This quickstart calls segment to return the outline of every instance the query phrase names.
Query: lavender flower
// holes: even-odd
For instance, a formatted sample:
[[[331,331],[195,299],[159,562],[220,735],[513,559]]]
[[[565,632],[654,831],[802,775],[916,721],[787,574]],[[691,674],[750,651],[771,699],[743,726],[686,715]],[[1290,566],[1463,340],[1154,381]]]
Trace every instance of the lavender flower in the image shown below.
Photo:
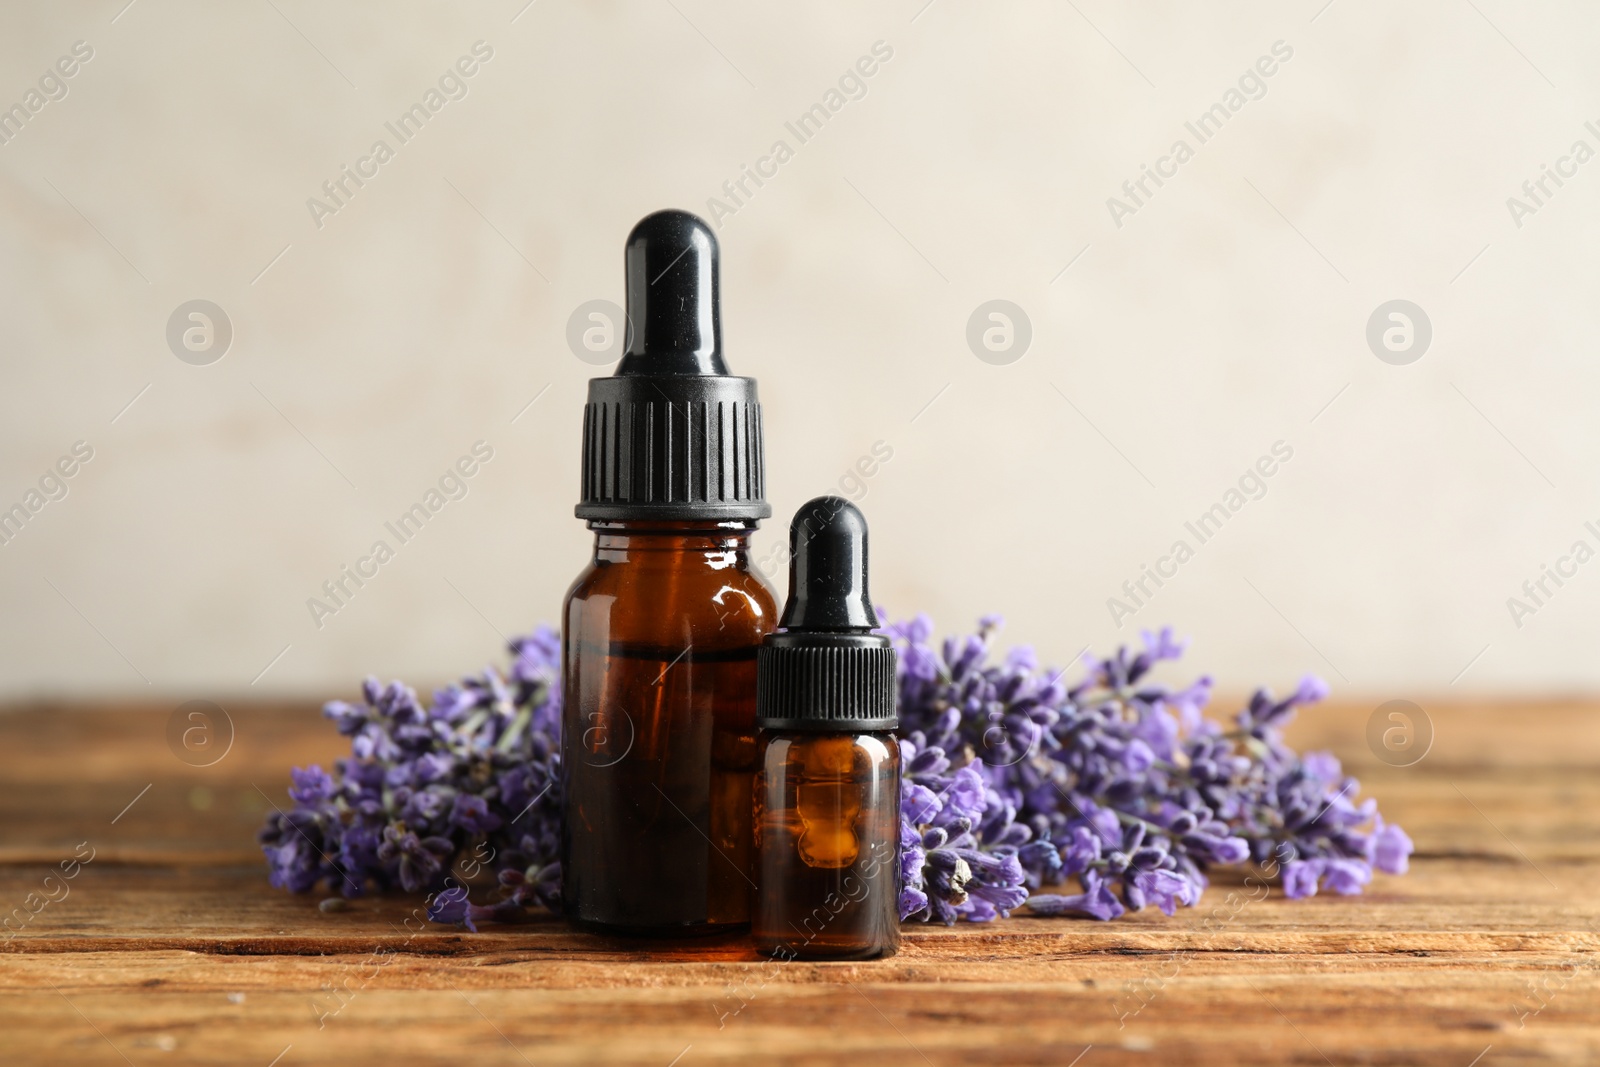
[[[304,893],[324,884],[348,898],[395,888],[430,895],[430,913],[449,921],[468,921],[480,914],[502,920],[516,918],[525,906],[548,906],[559,902],[558,797],[560,695],[555,683],[560,637],[545,627],[510,644],[513,666],[504,678],[492,668],[437,692],[426,709],[412,690],[396,681],[385,687],[369,678],[363,686],[364,704],[330,701],[323,712],[351,742],[351,757],[337,761],[333,775],[316,766],[292,771],[291,810],[273,812],[259,835],[273,885]],[[504,898],[469,914],[464,884],[482,869],[497,877]]]
[[[902,807],[906,884],[900,908],[903,919],[982,921],[1004,915],[1026,899],[1020,892],[1075,878],[1082,892],[1037,894],[1027,901],[1034,914],[1087,916],[1107,920],[1152,904],[1168,914],[1199,902],[1209,867],[1251,862],[1282,878],[1286,895],[1299,898],[1316,892],[1359,893],[1374,870],[1403,873],[1413,844],[1400,828],[1384,822],[1372,800],[1354,801],[1359,787],[1326,752],[1297,757],[1280,739],[1297,708],[1327,696],[1327,685],[1309,676],[1282,700],[1258,689],[1229,730],[1203,716],[1213,683],[1206,676],[1177,691],[1150,679],[1153,668],[1181,657],[1186,646],[1168,629],[1142,634],[1142,651],[1119,650],[1108,660],[1085,656],[1080,680],[1063,682],[1064,671],[1041,670],[1031,648],[1014,648],[999,664],[988,661],[998,616],[984,617],[976,634],[934,644],[930,619],[883,623],[898,652],[906,787]],[[974,862],[971,852],[1001,857],[1000,864]],[[980,807],[972,774],[984,782]]]
[[[1081,880],[1085,891],[1075,895],[1035,894],[1028,902],[1031,910],[1037,915],[1050,916],[1069,914],[1085,916],[1107,921],[1123,915],[1126,910],[1113,892],[1103,882],[1098,871],[1090,870],[1085,873]]]
[[[1181,658],[1185,647],[1168,629],[1142,635],[1143,650],[1120,649],[1108,660],[1085,656],[1078,680],[1041,666],[1032,648],[1012,648],[998,664],[989,661],[999,616],[984,617],[975,634],[935,641],[932,621],[922,616],[884,625],[897,650],[902,752],[900,906],[901,919],[949,922],[999,919],[1025,904],[1037,915],[1074,915],[1106,920],[1152,905],[1169,914],[1200,901],[1210,867],[1250,862],[1281,879],[1286,897],[1360,893],[1376,870],[1404,874],[1413,845],[1402,829],[1387,822],[1327,752],[1298,756],[1282,743],[1282,731],[1299,707],[1325,697],[1327,685],[1309,676],[1281,700],[1259,689],[1227,728],[1203,716],[1213,684],[1208,676],[1175,690],[1150,679],[1154,668]],[[405,685],[366,680],[362,705],[333,700],[323,710],[352,746],[331,775],[316,766],[292,771],[291,810],[274,812],[259,835],[273,885],[303,893],[325,884],[348,897],[395,888],[428,895],[431,919],[466,924],[516,921],[531,908],[559,908],[559,636],[544,628],[510,642],[511,666],[503,677],[492,668],[437,692],[426,708]],[[467,884],[485,868],[498,888],[470,890]],[[1077,893],[1032,891],[1076,881]]]

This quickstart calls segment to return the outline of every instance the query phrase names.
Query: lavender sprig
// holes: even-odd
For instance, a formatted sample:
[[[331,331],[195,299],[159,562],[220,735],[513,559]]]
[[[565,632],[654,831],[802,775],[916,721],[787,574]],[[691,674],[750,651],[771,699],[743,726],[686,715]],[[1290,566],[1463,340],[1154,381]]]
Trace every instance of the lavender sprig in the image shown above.
[[[1205,675],[1180,691],[1152,681],[1151,670],[1185,651],[1170,629],[1144,633],[1142,651],[1119,650],[1111,659],[1084,658],[1084,678],[1069,685],[1060,671],[1041,670],[1031,648],[1013,648],[1001,663],[988,662],[998,617],[983,618],[976,634],[934,645],[931,619],[884,624],[899,653],[904,766],[902,918],[949,921],[994,919],[1026,901],[1037,915],[1079,914],[1105,920],[1154,904],[1167,914],[1198,902],[1211,867],[1249,862],[1281,877],[1286,896],[1310,896],[1321,887],[1340,893],[1360,892],[1376,869],[1403,874],[1413,845],[1400,828],[1384,822],[1371,798],[1356,804],[1358,785],[1327,752],[1299,757],[1282,742],[1282,731],[1299,707],[1324,698],[1328,687],[1309,676],[1284,700],[1259,689],[1228,730],[1202,716],[1213,684]],[[1073,878],[1081,892],[1027,895],[1027,890]]]
[[[999,617],[981,619],[977,633],[934,645],[932,621],[922,617],[884,625],[898,651],[902,734],[902,919],[948,922],[999,919],[1025,903],[1038,915],[1083,915],[1104,920],[1153,904],[1168,914],[1198,902],[1210,867],[1250,862],[1281,879],[1287,896],[1360,892],[1374,869],[1403,874],[1413,845],[1400,828],[1385,822],[1329,753],[1296,754],[1282,743],[1282,730],[1298,708],[1326,696],[1324,683],[1309,677],[1282,701],[1260,689],[1227,729],[1203,716],[1212,685],[1207,676],[1178,691],[1150,680],[1152,668],[1180,657],[1185,647],[1167,629],[1143,635],[1143,650],[1084,660],[1084,677],[1073,683],[1041,667],[1030,648],[1014,648],[997,664],[988,660]],[[426,710],[408,687],[365,682],[363,706],[331,701],[323,711],[351,741],[351,757],[337,761],[334,776],[315,766],[293,770],[292,810],[271,815],[260,835],[273,885],[304,893],[324,884],[348,897],[395,888],[428,894],[430,918],[443,922],[516,921],[531,907],[559,907],[559,637],[544,627],[509,644],[513,662],[504,678],[492,668],[437,692]],[[472,904],[467,883],[485,869],[499,882],[497,899]],[[1076,881],[1077,893],[1032,893],[1067,881]]]
[[[558,787],[560,696],[556,678],[560,657],[559,635],[545,627],[509,643],[513,661],[504,678],[492,668],[435,693],[431,708],[424,709],[413,690],[395,681],[382,688],[374,678],[364,682],[362,706],[334,700],[323,711],[351,741],[351,758],[337,760],[333,776],[317,766],[293,770],[292,811],[272,813],[259,835],[273,885],[304,893],[323,883],[347,897],[397,888],[430,895],[430,916],[445,921],[516,918],[528,904],[549,907],[559,902],[558,842],[560,803]],[[486,908],[468,904],[465,883],[482,869],[495,873],[506,898]]]

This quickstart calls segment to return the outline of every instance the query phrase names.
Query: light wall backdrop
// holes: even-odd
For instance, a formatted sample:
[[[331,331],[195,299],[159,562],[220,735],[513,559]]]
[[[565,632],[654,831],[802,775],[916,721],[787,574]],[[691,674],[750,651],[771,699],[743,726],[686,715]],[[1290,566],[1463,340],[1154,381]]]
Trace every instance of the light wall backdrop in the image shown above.
[[[894,614],[926,611],[947,631],[1002,613],[1007,636],[1059,664],[1171,623],[1222,687],[1289,686],[1310,671],[1357,699],[1598,690],[1600,315],[1600,9],[1491,0],[981,4],[964,0],[809,5],[513,0],[455,5],[97,0],[5,5],[0,23],[0,510],[0,697],[343,695],[367,672],[429,686],[498,660],[502,638],[551,621],[592,540],[574,515],[585,380],[607,372],[600,301],[622,302],[624,235],[649,211],[681,206],[713,221],[721,243],[725,340],[731,368],[761,381],[772,517],[754,542],[767,568],[798,504],[831,490],[857,498],[871,522],[874,597]],[[309,602],[382,539],[393,556],[329,613]],[[385,528],[435,489],[438,508],[403,544]]]

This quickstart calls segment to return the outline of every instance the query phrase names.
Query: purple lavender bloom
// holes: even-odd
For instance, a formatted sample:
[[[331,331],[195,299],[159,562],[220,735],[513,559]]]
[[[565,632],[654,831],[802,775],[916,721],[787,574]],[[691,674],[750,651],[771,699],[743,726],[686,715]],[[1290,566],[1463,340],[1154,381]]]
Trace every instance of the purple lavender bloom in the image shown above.
[[[1175,638],[1173,628],[1168,625],[1155,632],[1145,630],[1141,632],[1141,637],[1152,660],[1175,660],[1181,658],[1187,647],[1189,641]]]
[[[526,903],[519,894],[515,894],[490,904],[474,904],[469,901],[467,888],[457,885],[441,891],[430,901],[427,914],[430,921],[441,923],[460,923],[473,932],[478,932],[478,922],[501,923],[519,922],[527,916]]]
[[[499,828],[502,824],[501,818],[490,810],[488,803],[483,797],[469,794],[458,794],[454,800],[449,818],[450,825],[460,829],[471,835],[488,833]]]
[[[1379,870],[1389,874],[1400,875],[1408,870],[1410,854],[1415,850],[1412,841],[1398,825],[1387,824],[1379,814],[1376,818],[1376,830],[1372,836],[1369,862]]]
[[[382,842],[377,851],[378,860],[397,869],[398,882],[408,892],[419,892],[433,884],[444,868],[444,860],[455,852],[455,846],[449,839],[437,836],[421,837],[397,824],[385,829]]]
[[[263,845],[269,868],[269,882],[272,886],[300,893],[307,892],[322,880],[322,872],[316,861],[316,852],[309,842],[285,835],[281,844]]]
[[[1294,704],[1307,704],[1319,702],[1327,697],[1331,691],[1329,685],[1322,679],[1314,675],[1308,674],[1301,679],[1293,698]]]
[[[363,821],[356,821],[343,827],[338,839],[339,849],[336,861],[341,872],[358,872],[377,870],[381,865],[379,850],[383,840],[381,826],[369,825]],[[337,887],[348,896],[359,896],[365,890],[363,884],[341,874]]]
[[[259,835],[272,884],[301,893],[322,885],[351,897],[372,890],[439,891],[455,863],[485,867],[500,875],[515,874],[521,881],[462,915],[505,922],[527,909],[559,903],[559,794],[551,786],[558,775],[560,695],[554,668],[559,662],[559,638],[547,628],[512,643],[513,664],[508,685],[493,669],[435,693],[432,707],[424,709],[413,690],[397,682],[384,686],[369,677],[362,685],[362,704],[330,701],[323,712],[351,742],[351,757],[337,761],[334,775],[315,768],[293,771],[292,810],[272,813]],[[448,899],[434,911],[450,911]]]
[[[1024,882],[1030,888],[1038,888],[1041,884],[1057,884],[1063,875],[1062,850],[1047,840],[1033,840],[1021,846],[1017,853],[1018,862],[1024,873]]]
[[[1187,688],[1171,693],[1166,702],[1177,709],[1180,733],[1192,735],[1198,733],[1205,726],[1216,727],[1203,719],[1203,710],[1210,700],[1213,681],[1210,676],[1201,676]]]
[[[429,906],[428,917],[430,921],[442,923],[462,923],[472,932],[477,932],[474,913],[478,908],[470,904],[466,888],[458,885],[443,890],[434,897]]]
[[[1134,883],[1139,889],[1146,901],[1155,903],[1163,913],[1169,916],[1173,915],[1179,902],[1189,907],[1199,900],[1199,890],[1189,880],[1171,871],[1156,869],[1138,872],[1134,877]]]
[[[928,787],[908,778],[902,785],[902,810],[910,825],[922,825],[941,812],[944,805],[941,797]]]
[[[1312,777],[1325,782],[1338,782],[1342,772],[1339,760],[1326,751],[1307,752],[1302,758],[1302,763],[1307,773]]]
[[[1325,860],[1325,872],[1323,878],[1323,886],[1330,891],[1345,895],[1359,894],[1371,879],[1371,869],[1365,860],[1335,857]]]
[[[1098,864],[1101,859],[1101,836],[1087,826],[1081,824],[1072,827],[1070,842],[1059,849],[1063,864],[1063,873],[1069,875],[1081,874]]]
[[[1155,761],[1155,755],[1150,745],[1140,738],[1134,738],[1124,747],[1120,756],[1120,760],[1123,771],[1130,775],[1143,775]]]
[[[1005,916],[1028,900],[1029,891],[1025,884],[1025,873],[1014,852],[1002,846],[991,853],[969,848],[957,850],[973,875],[967,886],[967,900],[957,911],[969,921],[988,921]]]
[[[899,907],[903,919],[946,922],[997,920],[1027,902],[1038,915],[1077,915],[1106,920],[1151,903],[1168,913],[1199,902],[1209,866],[1249,862],[1279,870],[1287,896],[1359,892],[1375,870],[1403,873],[1414,846],[1326,753],[1298,756],[1282,742],[1282,730],[1300,707],[1326,696],[1326,684],[1308,676],[1284,699],[1258,690],[1227,727],[1203,716],[1213,685],[1207,676],[1175,690],[1155,680],[1154,668],[1180,658],[1186,645],[1168,628],[1142,634],[1142,649],[1081,658],[1082,676],[1070,680],[1022,646],[996,658],[993,642],[1002,620],[985,616],[976,633],[937,641],[928,616],[893,622],[880,609],[879,618],[897,653],[902,763]],[[510,641],[511,667],[502,675],[492,667],[436,692],[428,708],[402,683],[363,682],[361,704],[330,701],[323,712],[352,744],[331,775],[315,767],[294,770],[290,811],[274,811],[258,835],[273,884],[300,893],[325,885],[348,896],[396,888],[431,893],[429,915],[444,923],[514,922],[530,909],[559,907],[560,639],[551,629]],[[446,879],[456,867],[468,877],[487,866],[498,888],[469,891]],[[1083,891],[1027,895],[1065,880]]]
[[[333,779],[319,766],[313,765],[303,768],[291,768],[291,778],[294,784],[289,791],[290,798],[304,808],[314,808],[330,800],[336,794],[337,786]]]
[[[1019,645],[1010,649],[1006,655],[1004,662],[1004,671],[1018,675],[1027,675],[1038,670],[1039,662],[1033,646]]]
[[[1083,894],[1046,894],[1036,913],[1112,916],[1152,903],[1165,910],[1197,904],[1210,866],[1272,861],[1291,896],[1312,895],[1327,871],[1330,892],[1357,891],[1372,868],[1403,868],[1410,841],[1378,820],[1374,801],[1356,799],[1360,784],[1342,776],[1333,757],[1315,753],[1302,760],[1282,743],[1282,730],[1301,707],[1327,695],[1327,685],[1308,675],[1283,699],[1258,690],[1228,728],[1204,717],[1213,681],[1206,675],[1179,689],[1154,681],[1153,668],[1180,658],[1186,646],[1169,628],[1145,633],[1141,650],[1120,649],[1108,658],[1082,656],[1083,678],[1069,682],[1057,671],[1042,671],[1031,649],[995,658],[991,646],[998,619],[981,619],[977,634],[936,641],[927,618],[893,623],[880,611],[900,659],[900,718],[906,735],[904,813],[920,851],[907,862],[927,869],[904,913],[910,918],[983,920],[1008,909],[973,888],[983,882],[959,877],[974,866],[963,852],[959,865],[941,853],[951,850],[1010,851],[1023,871],[1022,885],[1036,888],[1076,879]],[[986,782],[983,807],[957,778],[969,766]]]
[[[957,771],[951,778],[944,801],[943,812],[958,818],[976,820],[985,810],[987,799],[983,779],[974,767],[968,766]]]
[[[450,686],[435,692],[430,714],[434,718],[449,724],[458,723],[483,701],[479,691],[458,686]]]
[[[1028,906],[1034,913],[1045,916],[1054,916],[1072,914],[1085,916],[1103,921],[1107,921],[1120,917],[1126,909],[1096,873],[1091,871],[1083,877],[1084,892],[1076,895],[1037,894],[1029,899]]]
[[[902,740],[902,889],[900,904],[902,918],[934,919],[948,924],[962,918],[980,922],[1003,916],[1027,899],[1026,874],[1016,850],[1031,838],[1031,831],[1012,822],[1007,801],[985,784],[983,764],[974,762],[948,775],[949,759],[937,746],[926,746],[918,734]],[[990,840],[991,833],[1006,840]]]
[[[449,753],[427,752],[418,757],[414,764],[414,773],[411,778],[418,784],[424,785],[437,781],[448,780],[456,766],[455,757]]]
[[[1317,893],[1318,882],[1325,865],[1325,861],[1317,859],[1291,861],[1283,867],[1282,883],[1285,895],[1293,900],[1313,896]]]
[[[533,634],[511,640],[510,648],[516,657],[509,675],[514,682],[529,684],[538,683],[551,684],[559,668],[561,655],[561,642],[559,633],[546,626],[539,626]]]
[[[341,734],[347,736],[355,734],[365,723],[368,709],[338,700],[325,703],[323,710],[324,716],[332,720]]]
[[[400,802],[400,817],[406,824],[430,826],[443,820],[446,811],[452,802],[446,788],[436,785],[414,792],[396,789],[396,800]]]
[[[908,886],[902,890],[898,900],[898,908],[901,921],[913,918],[926,918],[930,906],[927,894],[921,889]]]
[[[985,922],[1009,916],[1010,911],[1026,903],[1029,898],[1028,888],[1021,886],[990,886],[980,883],[970,885],[967,900],[957,911],[958,917],[974,922]]]

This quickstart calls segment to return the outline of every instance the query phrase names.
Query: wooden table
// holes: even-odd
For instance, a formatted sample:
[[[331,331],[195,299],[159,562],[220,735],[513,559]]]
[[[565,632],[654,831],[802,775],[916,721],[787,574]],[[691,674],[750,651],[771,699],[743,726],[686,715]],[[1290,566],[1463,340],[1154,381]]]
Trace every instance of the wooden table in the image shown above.
[[[1407,769],[1379,764],[1364,742],[1370,705],[1317,708],[1303,717],[1291,740],[1336,751],[1418,844],[1410,876],[1378,876],[1365,897],[1239,902],[1239,878],[1219,878],[1199,907],[1169,919],[1152,910],[1111,923],[1025,918],[951,928],[910,926],[898,957],[871,964],[764,964],[739,939],[669,947],[581,937],[551,920],[474,934],[406,922],[417,902],[400,897],[357,901],[343,914],[268,887],[254,833],[270,803],[285,804],[288,767],[338,756],[343,742],[311,707],[228,705],[237,732],[229,754],[210,768],[190,768],[168,750],[168,707],[27,707],[0,714],[0,908],[23,907],[30,893],[62,896],[31,916],[0,954],[0,1063],[160,1064],[580,1064],[831,1063],[958,1064],[1471,1064],[1600,1063],[1600,894],[1591,880],[1600,875],[1600,709],[1576,704],[1428,707],[1438,736],[1429,756]],[[70,883],[45,876],[93,849]]]

